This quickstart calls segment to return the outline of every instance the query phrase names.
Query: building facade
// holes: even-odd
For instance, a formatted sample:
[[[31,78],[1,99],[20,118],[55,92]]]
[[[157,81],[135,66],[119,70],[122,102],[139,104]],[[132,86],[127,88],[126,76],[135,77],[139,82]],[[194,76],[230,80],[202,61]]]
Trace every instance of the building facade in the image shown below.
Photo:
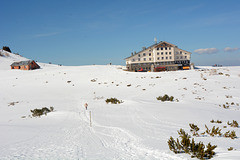
[[[125,58],[126,62],[126,66],[128,71],[139,71],[140,69],[144,71],[170,71],[186,69],[190,69],[190,65],[191,53],[187,51],[183,50],[172,44],[164,41],[155,44],[149,47],[143,47],[141,51],[137,53],[133,53],[130,57]]]

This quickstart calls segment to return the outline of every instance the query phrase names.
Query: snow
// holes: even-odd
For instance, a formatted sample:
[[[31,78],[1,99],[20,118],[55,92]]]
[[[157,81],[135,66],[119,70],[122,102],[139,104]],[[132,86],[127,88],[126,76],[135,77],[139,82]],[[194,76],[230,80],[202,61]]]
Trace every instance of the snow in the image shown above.
[[[167,160],[172,159],[192,159],[188,154],[175,154],[169,150],[167,142],[170,137],[178,138],[177,130],[181,128],[190,133],[189,123],[197,124],[201,133],[205,131],[205,124],[210,128],[215,125],[221,128],[224,132],[235,129],[237,136],[240,136],[240,128],[233,128],[227,125],[228,121],[236,120],[240,123],[239,109],[240,99],[240,67],[201,67],[197,70],[166,72],[139,73],[122,71],[122,66],[107,65],[75,66],[61,66],[39,63],[42,69],[27,71],[10,69],[10,64],[16,61],[26,60],[26,58],[9,53],[9,56],[0,56],[0,124],[1,128],[0,137],[0,160],[17,159],[106,159],[112,160],[131,159]],[[240,140],[221,137],[200,136],[194,138],[196,142],[200,141],[217,145],[215,159],[240,159]],[[30,117],[31,109],[54,106],[55,111],[39,118]],[[165,94],[175,97],[180,102],[160,102],[155,98]],[[106,104],[105,100],[112,97],[125,101],[120,104]],[[218,106],[227,103],[235,102],[228,110]],[[211,119],[222,120],[223,124],[210,123]],[[228,147],[233,147],[234,151],[227,151]],[[83,106],[88,102],[88,110]],[[90,126],[90,111],[91,115],[92,126]],[[9,105],[12,102],[18,102],[13,105]],[[97,82],[91,82],[94,78]],[[219,75],[220,71],[224,75]],[[232,98],[225,97],[230,95]]]

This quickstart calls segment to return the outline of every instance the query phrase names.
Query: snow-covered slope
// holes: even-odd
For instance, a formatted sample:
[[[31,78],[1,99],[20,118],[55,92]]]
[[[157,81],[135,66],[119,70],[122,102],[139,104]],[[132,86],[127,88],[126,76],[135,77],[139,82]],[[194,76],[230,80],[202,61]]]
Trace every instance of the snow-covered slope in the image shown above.
[[[120,66],[97,66],[99,65],[72,67],[41,64],[42,69],[30,71],[10,70],[9,65],[13,62],[12,58],[0,57],[0,124],[1,128],[0,137],[0,159],[116,159],[191,159],[189,155],[183,154],[175,154],[169,151],[167,141],[170,136],[178,137],[177,131],[181,128],[190,133],[189,123],[193,123],[200,127],[200,133],[205,131],[205,124],[210,128],[215,125],[221,128],[223,133],[229,130],[235,130],[237,135],[240,136],[240,128],[233,128],[227,125],[228,121],[236,120],[240,122],[240,112],[238,104],[240,104],[240,67],[230,67],[214,68],[208,67],[198,70],[154,73],[136,73],[123,71]],[[217,154],[213,159],[240,159],[240,138],[232,139],[221,137],[200,136],[194,137],[197,142],[202,141],[205,145],[209,142],[218,146],[216,150]],[[54,106],[55,111],[39,118],[31,118],[31,109]],[[159,101],[155,98],[165,94],[173,96],[180,101],[164,102]],[[106,99],[114,97],[125,102],[117,105],[104,103]],[[235,102],[228,110],[218,106],[227,103]],[[213,120],[222,120],[221,124],[209,122]],[[84,103],[88,103],[88,111],[84,107]],[[233,147],[234,151],[227,151],[228,147]],[[92,125],[90,127],[90,112]]]
[[[0,50],[0,70],[10,70],[10,66],[13,62],[17,61],[21,61],[30,60],[24,57],[22,57],[19,55],[14,54],[1,49]]]

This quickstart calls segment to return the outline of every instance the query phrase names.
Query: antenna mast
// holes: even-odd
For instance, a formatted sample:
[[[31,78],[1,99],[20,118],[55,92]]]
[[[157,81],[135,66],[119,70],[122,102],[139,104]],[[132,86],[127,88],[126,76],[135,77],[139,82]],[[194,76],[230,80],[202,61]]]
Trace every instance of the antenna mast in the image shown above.
[[[157,44],[157,38],[156,37],[154,38],[155,44]]]

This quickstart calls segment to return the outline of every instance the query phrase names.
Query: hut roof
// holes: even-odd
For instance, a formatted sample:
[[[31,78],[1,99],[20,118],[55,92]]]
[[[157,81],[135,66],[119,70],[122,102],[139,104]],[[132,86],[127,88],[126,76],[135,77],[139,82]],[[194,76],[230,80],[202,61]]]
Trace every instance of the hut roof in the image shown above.
[[[17,66],[24,66],[28,65],[34,61],[32,60],[27,60],[29,61],[25,61],[15,62],[11,64],[12,67]]]

